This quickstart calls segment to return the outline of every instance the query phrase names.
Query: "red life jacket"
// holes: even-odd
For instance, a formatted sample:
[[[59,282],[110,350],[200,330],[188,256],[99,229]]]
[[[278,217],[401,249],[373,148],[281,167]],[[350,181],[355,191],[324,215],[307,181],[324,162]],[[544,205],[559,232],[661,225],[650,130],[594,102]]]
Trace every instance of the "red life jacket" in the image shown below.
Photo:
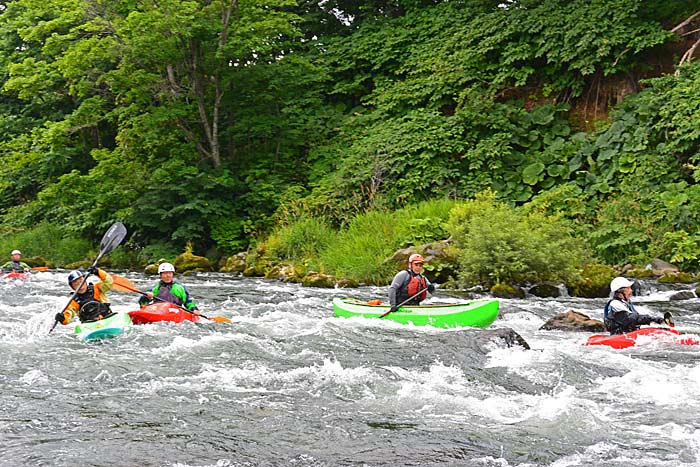
[[[427,295],[427,282],[425,278],[421,275],[411,275],[411,276],[407,285],[407,293],[409,298],[421,291],[424,291],[418,296],[411,301],[415,300],[422,301],[426,299]]]

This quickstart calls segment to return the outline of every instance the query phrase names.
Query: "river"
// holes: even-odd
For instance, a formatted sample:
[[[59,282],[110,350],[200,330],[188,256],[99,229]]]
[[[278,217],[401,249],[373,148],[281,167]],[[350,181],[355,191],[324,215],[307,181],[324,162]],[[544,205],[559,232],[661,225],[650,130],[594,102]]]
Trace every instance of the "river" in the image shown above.
[[[48,332],[54,316],[70,298],[65,271],[35,273],[29,280],[0,282],[0,408],[0,466],[292,466],[296,467],[369,466],[637,466],[700,466],[700,348],[655,343],[624,350],[581,346],[588,334],[538,330],[547,319],[570,308],[600,319],[604,300],[560,299],[501,300],[500,317],[491,327],[511,327],[529,343],[531,351],[520,347],[483,349],[470,344],[481,330],[420,328],[387,321],[333,318],[332,297],[384,298],[386,288],[316,289],[278,282],[213,274],[175,278],[186,284],[206,315],[231,317],[232,323],[161,323],[139,326],[116,338],[98,342],[81,342],[73,335],[74,323]],[[679,329],[700,331],[700,301],[668,302],[669,291],[648,282],[636,302],[643,313],[673,312]],[[115,310],[136,309],[137,295],[111,291],[110,299]],[[123,273],[143,290],[154,281],[139,274]],[[438,291],[432,302],[455,301],[446,292]]]

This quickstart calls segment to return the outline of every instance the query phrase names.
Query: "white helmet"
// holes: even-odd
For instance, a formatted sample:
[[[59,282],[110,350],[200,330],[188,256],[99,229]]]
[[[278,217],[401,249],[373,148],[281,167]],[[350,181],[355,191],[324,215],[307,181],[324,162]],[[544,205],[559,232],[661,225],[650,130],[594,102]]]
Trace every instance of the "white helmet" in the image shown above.
[[[166,262],[159,264],[158,270],[158,274],[165,272],[175,272],[175,267],[170,263]]]
[[[621,289],[621,288],[628,287],[632,287],[635,281],[631,281],[623,277],[616,277],[611,281],[610,286],[611,292],[614,293]]]
[[[20,250],[16,250],[16,249],[11,252],[11,255],[20,255],[22,254]]]

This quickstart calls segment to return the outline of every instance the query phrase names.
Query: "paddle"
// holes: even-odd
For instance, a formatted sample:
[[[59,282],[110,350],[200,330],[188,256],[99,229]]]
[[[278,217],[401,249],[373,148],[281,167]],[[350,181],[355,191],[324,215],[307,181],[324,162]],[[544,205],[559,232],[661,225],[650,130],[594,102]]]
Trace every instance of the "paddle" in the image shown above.
[[[31,271],[45,272],[48,271],[49,268],[45,266],[43,267],[33,267],[32,266]]]
[[[96,267],[101,258],[113,250],[119,245],[126,235],[127,231],[124,225],[120,222],[115,222],[104,235],[101,241],[99,254],[92,265],[92,267]],[[87,280],[90,274],[89,270],[88,273],[84,275],[80,284],[76,289],[61,313],[63,314],[77,295],[79,290]],[[59,322],[60,321],[56,320],[48,333],[50,334]]]
[[[113,290],[138,293],[146,297],[146,293],[136,288],[134,283],[123,277],[115,275],[111,275],[114,281]],[[199,316],[212,321],[224,323],[231,323],[232,321],[228,318],[220,316],[208,317],[200,313]],[[192,311],[191,311],[186,308],[155,296],[152,298],[157,301],[170,303],[172,305],[191,314],[197,315]]]
[[[402,303],[398,304],[395,308],[391,308],[386,312],[379,316],[380,319],[395,311],[402,306],[407,303],[414,298],[428,290],[428,288],[425,288],[402,302]]]
[[[672,317],[671,313],[667,311],[666,313],[665,311],[663,318],[664,318],[664,322],[670,327],[675,327],[675,325],[672,321],[671,319]]]

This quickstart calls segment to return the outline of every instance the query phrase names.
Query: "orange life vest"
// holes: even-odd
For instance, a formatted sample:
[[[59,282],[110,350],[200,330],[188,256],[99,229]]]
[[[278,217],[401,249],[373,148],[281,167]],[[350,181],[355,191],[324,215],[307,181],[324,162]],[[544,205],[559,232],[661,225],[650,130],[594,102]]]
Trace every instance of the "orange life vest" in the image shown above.
[[[427,282],[425,278],[421,275],[411,275],[411,276],[407,285],[407,291],[408,297],[411,297],[418,293],[418,292],[423,291],[420,295],[414,298],[414,300],[422,301],[426,299],[427,295]]]

